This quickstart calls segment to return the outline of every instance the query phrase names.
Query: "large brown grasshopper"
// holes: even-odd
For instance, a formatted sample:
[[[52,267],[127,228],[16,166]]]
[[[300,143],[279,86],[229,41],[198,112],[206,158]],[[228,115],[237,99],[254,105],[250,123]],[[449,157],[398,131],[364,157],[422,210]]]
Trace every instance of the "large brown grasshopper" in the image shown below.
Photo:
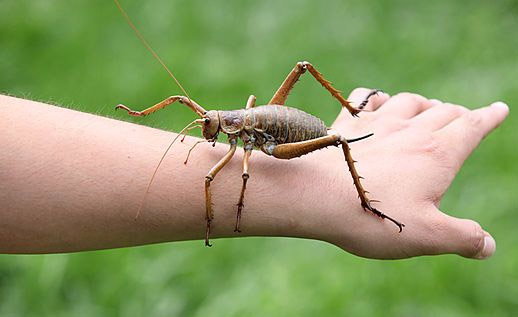
[[[361,112],[368,102],[369,98],[377,94],[378,90],[371,91],[359,105],[355,108],[315,68],[312,64],[305,62],[298,62],[273,96],[267,105],[255,106],[256,97],[252,94],[248,99],[245,109],[228,111],[206,110],[190,98],[176,78],[142,36],[133,24],[117,0],[114,0],[122,13],[141,41],[166,70],[179,86],[185,96],[171,96],[160,102],[142,111],[135,111],[123,105],[119,104],[115,109],[123,109],[133,116],[145,116],[176,102],[186,105],[200,117],[192,122],[183,129],[168,147],[157,166],[148,186],[146,194],[157,171],[163,159],[176,139],[183,134],[196,127],[201,127],[203,136],[206,140],[199,141],[188,151],[189,156],[194,147],[201,142],[216,142],[220,132],[227,135],[231,147],[225,155],[205,176],[206,226],[205,245],[212,246],[209,242],[211,223],[214,218],[212,203],[211,183],[222,168],[231,160],[237,148],[238,139],[242,140],[244,147],[242,186],[237,206],[237,216],[234,231],[240,232],[240,226],[241,216],[244,205],[244,196],[249,175],[248,170],[250,157],[253,149],[257,148],[268,155],[281,159],[291,159],[330,146],[341,146],[363,209],[368,210],[382,219],[387,219],[397,225],[400,233],[405,225],[373,207],[360,181],[361,177],[356,170],[350,150],[349,143],[370,137],[372,134],[353,139],[347,139],[338,133],[331,130],[318,118],[302,111],[284,105],[289,94],[302,74],[308,72],[348,110],[352,116],[356,116]]]

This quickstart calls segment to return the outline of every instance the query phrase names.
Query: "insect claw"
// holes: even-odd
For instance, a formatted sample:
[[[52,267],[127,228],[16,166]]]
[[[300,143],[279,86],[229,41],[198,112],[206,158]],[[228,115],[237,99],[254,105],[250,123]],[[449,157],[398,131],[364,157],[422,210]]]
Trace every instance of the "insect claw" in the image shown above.
[[[211,220],[207,220],[206,232],[205,239],[205,246],[210,247],[212,246],[212,243],[211,245],[209,240],[210,232],[210,226]]]
[[[370,211],[382,219],[386,219],[390,221],[396,225],[399,229],[399,233],[401,233],[403,228],[406,226],[402,223],[385,214],[377,209],[371,206],[370,202],[375,201],[377,200],[371,200],[367,202],[362,202],[362,207]]]

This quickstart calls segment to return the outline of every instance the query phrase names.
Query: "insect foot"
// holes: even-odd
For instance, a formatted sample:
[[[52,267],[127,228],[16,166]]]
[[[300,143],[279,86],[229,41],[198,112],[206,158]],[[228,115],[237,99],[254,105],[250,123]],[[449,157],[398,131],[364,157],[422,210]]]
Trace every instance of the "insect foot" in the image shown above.
[[[120,104],[115,107],[115,110],[122,109],[127,111],[129,115],[136,116],[142,116],[143,114],[139,111],[134,111],[124,105]]]
[[[364,99],[360,104],[357,109],[363,111],[364,108],[367,104],[370,98],[375,95],[378,95],[379,92],[383,93],[383,91],[379,89],[373,89]]]
[[[209,218],[207,221],[206,229],[205,242],[205,246],[210,247],[212,247],[212,243],[211,245],[209,241],[210,233],[210,227],[211,221]]]
[[[404,224],[398,221],[387,215],[375,208],[371,206],[370,201],[362,201],[361,205],[364,210],[368,210],[370,211],[382,219],[386,219],[394,223],[399,229],[400,234],[405,226]]]

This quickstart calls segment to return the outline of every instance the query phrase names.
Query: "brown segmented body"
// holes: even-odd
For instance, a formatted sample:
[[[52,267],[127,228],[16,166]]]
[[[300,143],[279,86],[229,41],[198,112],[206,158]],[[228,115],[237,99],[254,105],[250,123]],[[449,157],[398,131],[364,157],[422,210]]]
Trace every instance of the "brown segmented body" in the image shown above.
[[[296,143],[297,142],[315,139],[321,137],[326,136],[328,129],[323,121],[316,117],[298,109],[279,105],[266,105],[252,108],[228,111],[218,111],[221,131],[228,134],[243,134],[254,137],[253,145],[260,147],[268,141],[278,144]]]
[[[279,105],[270,105],[266,106],[262,106],[245,110],[245,120],[249,119],[253,128],[261,130],[274,137],[277,144],[291,143],[314,139],[318,137],[326,136],[328,129],[322,120],[312,115],[298,109]]]

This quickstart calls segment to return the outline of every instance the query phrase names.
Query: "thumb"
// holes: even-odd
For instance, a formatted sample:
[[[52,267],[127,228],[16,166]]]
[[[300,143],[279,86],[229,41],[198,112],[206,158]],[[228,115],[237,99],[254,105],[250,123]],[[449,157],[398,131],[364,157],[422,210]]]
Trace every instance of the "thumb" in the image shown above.
[[[493,237],[488,232],[484,231],[478,223],[472,220],[456,218],[442,213],[442,223],[439,227],[441,232],[438,237],[437,245],[438,249],[437,254],[448,253],[454,253],[468,258],[479,259],[485,259],[490,257],[496,250],[496,243]]]

